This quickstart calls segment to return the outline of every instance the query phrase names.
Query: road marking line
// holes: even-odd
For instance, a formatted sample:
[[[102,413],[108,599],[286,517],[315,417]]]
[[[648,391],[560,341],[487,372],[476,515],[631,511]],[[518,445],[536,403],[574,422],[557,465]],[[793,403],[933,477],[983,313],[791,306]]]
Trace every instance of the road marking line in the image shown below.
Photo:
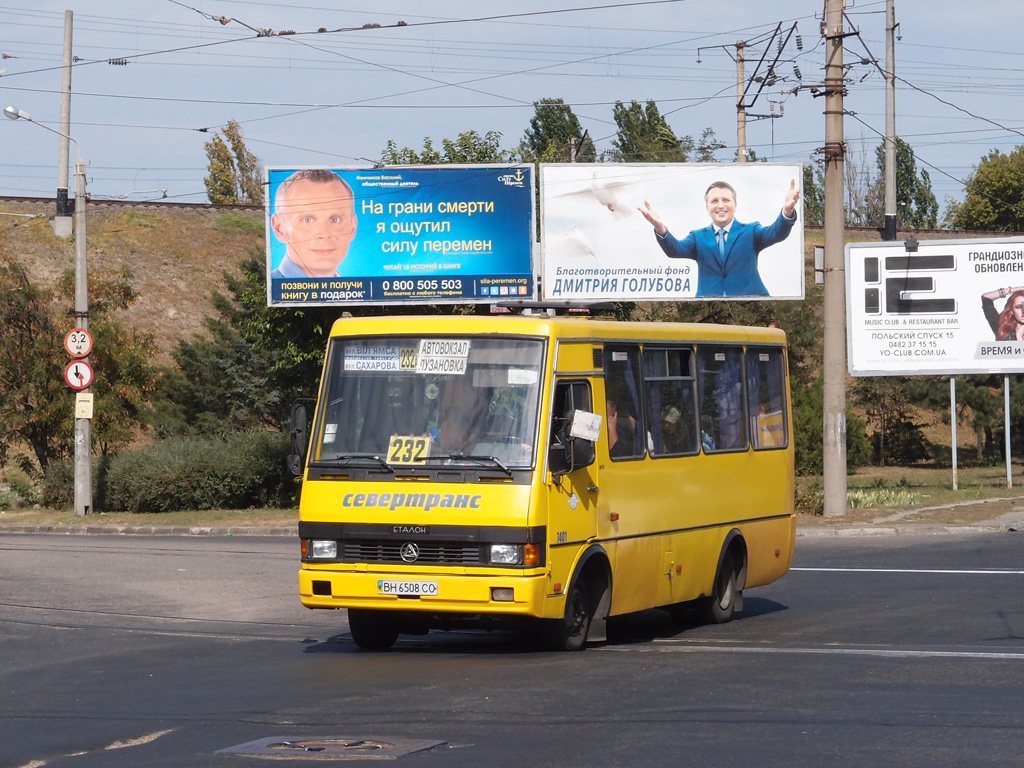
[[[599,650],[625,652],[689,652],[712,653],[743,653],[789,655],[830,655],[863,656],[890,658],[949,658],[1024,661],[1024,652],[929,651],[904,649],[836,648],[780,648],[776,647],[687,645],[668,645],[677,641],[657,639],[653,643],[661,645],[655,648],[605,646]]]
[[[1024,570],[1018,569],[924,569],[890,568],[846,567],[792,567],[790,571],[810,572],[874,573],[909,573],[932,574],[972,575],[1024,575]]]

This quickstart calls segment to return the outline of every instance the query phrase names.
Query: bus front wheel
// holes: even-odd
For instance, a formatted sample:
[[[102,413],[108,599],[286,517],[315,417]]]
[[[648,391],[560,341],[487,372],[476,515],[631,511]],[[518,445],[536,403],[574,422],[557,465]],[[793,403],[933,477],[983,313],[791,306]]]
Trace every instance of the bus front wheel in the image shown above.
[[[553,620],[549,627],[548,644],[552,650],[577,651],[582,650],[586,644],[592,617],[592,610],[585,581],[581,576],[575,580],[566,597],[564,616],[559,620]]]
[[[392,647],[398,638],[399,632],[396,624],[386,612],[351,608],[348,611],[349,624],[352,637],[357,646],[366,650],[386,650]]]

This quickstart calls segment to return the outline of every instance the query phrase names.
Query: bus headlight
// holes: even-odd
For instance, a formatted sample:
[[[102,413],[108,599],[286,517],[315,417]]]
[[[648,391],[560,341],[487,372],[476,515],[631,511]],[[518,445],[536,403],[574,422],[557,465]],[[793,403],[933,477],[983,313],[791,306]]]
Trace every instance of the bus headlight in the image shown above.
[[[490,547],[490,563],[502,565],[518,565],[522,563],[522,552],[521,545],[511,544],[492,544]]]
[[[338,549],[336,540],[311,540],[309,546],[309,557],[312,559],[336,559]]]

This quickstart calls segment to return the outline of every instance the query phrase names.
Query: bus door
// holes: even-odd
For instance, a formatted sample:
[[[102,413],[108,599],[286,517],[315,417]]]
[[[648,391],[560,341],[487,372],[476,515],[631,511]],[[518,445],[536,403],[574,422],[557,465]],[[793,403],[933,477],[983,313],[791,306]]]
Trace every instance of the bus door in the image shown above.
[[[596,514],[597,484],[594,442],[569,438],[570,421],[574,412],[594,413],[593,383],[587,378],[561,378],[555,380],[551,422],[549,426],[548,455],[550,481],[547,485],[548,533],[548,548],[550,555],[552,593],[561,594],[568,589],[577,555],[596,537]]]
[[[599,488],[598,511],[598,533],[606,547],[614,551],[614,587],[612,613],[618,614],[646,608],[658,603],[658,595],[668,587],[671,555],[659,533],[663,495],[670,493],[665,477],[646,459],[651,441],[651,430],[644,417],[644,394],[642,385],[640,345],[633,343],[608,343],[604,348],[603,403],[606,417],[597,451]]]

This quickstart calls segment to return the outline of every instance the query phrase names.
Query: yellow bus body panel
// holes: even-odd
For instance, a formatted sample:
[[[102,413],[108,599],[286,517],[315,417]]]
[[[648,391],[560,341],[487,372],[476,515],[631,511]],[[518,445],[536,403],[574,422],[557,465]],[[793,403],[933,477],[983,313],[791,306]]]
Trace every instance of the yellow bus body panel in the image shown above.
[[[577,471],[574,483],[556,482],[548,471],[546,458],[554,385],[563,379],[586,380],[593,389],[594,409],[605,399],[603,372],[595,367],[595,351],[607,343],[673,344],[714,343],[785,346],[785,334],[779,329],[659,323],[633,323],[567,318],[507,316],[343,318],[334,324],[331,337],[501,335],[547,339],[546,377],[541,394],[536,462],[529,485],[501,482],[449,484],[426,481],[351,482],[340,471],[337,479],[304,480],[299,513],[300,522],[417,525],[540,527],[546,529],[546,563],[538,568],[304,562],[299,573],[300,599],[308,608],[363,608],[441,613],[558,618],[564,613],[565,595],[583,554],[596,546],[607,560],[612,582],[611,616],[697,599],[710,594],[723,545],[732,530],[741,533],[748,553],[744,589],[769,584],[790,570],[795,542],[793,437],[780,449],[660,458],[618,462],[611,460],[603,428],[593,465]],[[480,496],[476,506],[433,508],[428,511],[354,506],[355,496],[398,492]],[[785,413],[760,414],[750,428],[758,431],[763,447],[781,444],[792,421],[787,386]],[[405,598],[377,593],[381,579],[437,581],[437,595]],[[492,589],[513,589],[512,601],[493,601]]]

